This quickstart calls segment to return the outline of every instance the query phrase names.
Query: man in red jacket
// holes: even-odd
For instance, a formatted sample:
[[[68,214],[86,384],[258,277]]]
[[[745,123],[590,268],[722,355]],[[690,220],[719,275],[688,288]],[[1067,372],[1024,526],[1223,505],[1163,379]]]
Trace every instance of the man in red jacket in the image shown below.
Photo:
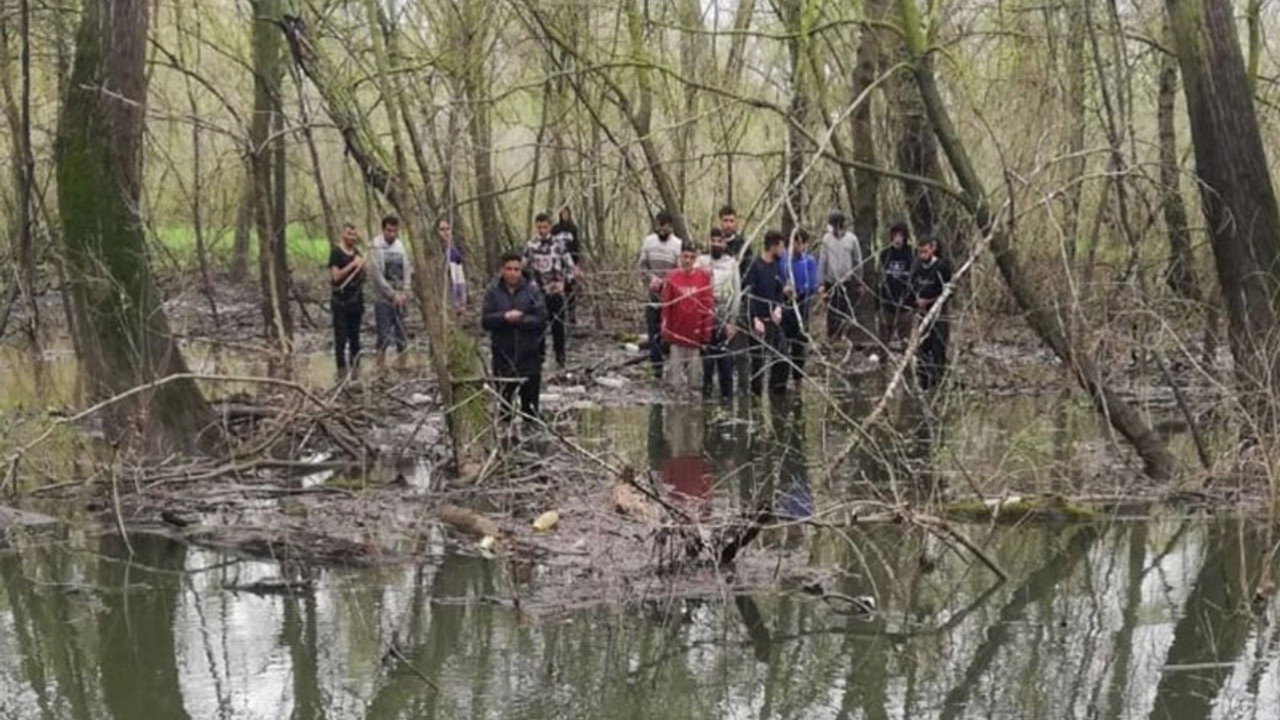
[[[670,271],[665,279],[661,297],[661,337],[671,347],[666,366],[666,381],[677,390],[695,389],[701,387],[701,348],[710,341],[714,323],[714,298],[711,279],[708,273],[696,267],[697,249],[689,242],[681,250],[678,267]]]

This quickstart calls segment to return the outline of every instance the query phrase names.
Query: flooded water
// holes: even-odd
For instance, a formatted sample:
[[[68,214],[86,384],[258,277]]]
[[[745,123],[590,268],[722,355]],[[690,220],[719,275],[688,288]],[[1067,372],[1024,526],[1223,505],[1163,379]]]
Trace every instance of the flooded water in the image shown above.
[[[871,528],[848,538],[814,537],[804,563],[848,571],[823,599],[795,590],[693,601],[641,600],[626,606],[528,616],[511,603],[532,576],[503,561],[450,555],[440,563],[394,569],[316,572],[312,586],[279,596],[233,589],[279,574],[274,565],[239,561],[154,538],[133,536],[133,560],[116,537],[73,548],[69,541],[45,540],[40,547],[0,554],[0,718],[155,720],[195,718],[941,718],[1280,718],[1280,627],[1275,599],[1251,601],[1277,568],[1266,560],[1270,539],[1240,522],[1159,521],[1049,529],[1008,529],[974,534],[1012,575],[1003,586],[921,535],[895,527]],[[874,596],[879,608],[871,615],[851,612],[845,596]]]

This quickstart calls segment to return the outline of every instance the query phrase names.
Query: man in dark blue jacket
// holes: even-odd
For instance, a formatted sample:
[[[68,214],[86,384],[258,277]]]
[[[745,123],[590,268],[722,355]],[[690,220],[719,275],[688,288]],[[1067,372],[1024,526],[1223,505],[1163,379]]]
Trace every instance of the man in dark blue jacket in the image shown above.
[[[500,416],[505,423],[512,418],[514,394],[519,390],[522,414],[531,419],[537,419],[543,359],[542,338],[548,322],[547,305],[542,290],[523,275],[523,255],[509,251],[502,256],[500,277],[485,293],[481,326],[490,333],[492,342],[492,368],[502,400]]]

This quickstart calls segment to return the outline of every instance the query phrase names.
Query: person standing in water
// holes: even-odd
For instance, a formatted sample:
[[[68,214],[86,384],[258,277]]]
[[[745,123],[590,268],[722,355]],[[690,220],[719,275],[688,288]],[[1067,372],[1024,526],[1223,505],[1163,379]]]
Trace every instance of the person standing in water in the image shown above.
[[[703,398],[711,397],[718,377],[721,399],[728,399],[732,397],[734,385],[734,357],[731,347],[737,334],[740,315],[741,280],[736,257],[728,252],[723,233],[720,228],[712,228],[709,234],[709,254],[699,257],[698,264],[711,275],[715,306],[715,318],[711,341],[703,348]]]
[[[651,366],[655,379],[662,380],[665,356],[661,336],[661,297],[666,275],[678,265],[683,240],[674,234],[672,217],[667,211],[661,211],[655,216],[654,232],[643,239],[637,263],[638,272],[646,284],[647,292],[647,302],[645,308],[645,318]]]
[[[789,252],[784,248],[778,263],[779,272],[784,286],[783,330],[790,364],[790,374],[798,388],[803,378],[810,332],[809,318],[812,299],[819,288],[817,262],[807,251],[808,233],[802,229],[796,229],[792,238],[792,245]]]
[[[567,308],[567,320],[570,325],[576,326],[578,322],[577,317],[579,275],[583,269],[580,232],[573,220],[571,209],[566,206],[561,209],[558,216],[558,222],[552,227],[551,232],[554,239],[560,242],[570,257],[576,270],[575,274],[569,277],[565,286],[565,293]]]
[[[911,285],[915,300],[916,311],[923,320],[930,312],[934,305],[941,301],[941,296],[952,278],[950,263],[938,255],[938,244],[935,238],[925,238],[920,241],[917,251],[917,262],[911,274]],[[917,376],[920,388],[924,390],[930,390],[940,385],[946,370],[950,322],[945,305],[930,323],[922,328],[922,341],[916,358]]]
[[[550,216],[544,212],[536,216],[534,225],[535,235],[528,243],[524,255],[527,270],[545,297],[557,366],[562,369],[566,366],[565,284],[570,279],[575,268],[572,258],[561,243],[556,240],[551,232]]]
[[[846,218],[841,212],[832,212],[828,219],[829,230],[823,238],[818,271],[822,288],[828,298],[826,320],[827,337],[829,341],[849,338],[849,333],[854,323],[854,309],[857,299],[861,294],[862,253],[857,236],[846,229]]]
[[[374,305],[377,336],[376,349],[376,362],[379,369],[385,368],[385,353],[394,341],[397,351],[397,366],[403,370],[407,361],[407,336],[405,326],[405,310],[407,303],[407,290],[411,285],[412,268],[404,242],[399,240],[400,220],[394,214],[382,218],[380,234],[373,241],[370,252],[371,278],[374,288]]]
[[[363,315],[363,291],[365,262],[357,246],[358,235],[354,223],[346,222],[342,227],[339,244],[332,247],[328,262],[328,268],[331,285],[331,295],[330,308],[332,313],[337,371],[340,377],[356,367],[360,351],[360,331]]]
[[[499,276],[484,296],[481,325],[491,336],[492,368],[501,400],[500,419],[509,423],[514,415],[514,396],[519,393],[522,414],[528,419],[538,418],[541,377],[545,348],[543,339],[548,319],[548,312],[543,293],[535,283],[524,276],[522,254],[509,251],[502,256]]]
[[[889,230],[889,243],[879,254],[880,341],[887,351],[896,343],[905,341],[909,335],[914,307],[912,298],[911,275],[915,258],[910,244],[907,226],[902,223],[896,223]]]
[[[770,230],[765,235],[760,255],[754,259],[744,281],[744,293],[748,308],[747,314],[753,341],[751,353],[751,391],[757,397],[761,395],[766,371],[770,392],[775,393],[785,392],[789,366],[785,360],[785,349],[782,327],[784,302],[784,285],[778,269],[778,257],[786,251],[784,235],[776,230]]]
[[[666,364],[667,381],[675,390],[682,391],[697,387],[702,349],[710,342],[714,320],[714,299],[711,276],[697,265],[697,249],[687,242],[682,248],[678,267],[668,273],[663,287],[661,299],[661,333],[671,352]]]

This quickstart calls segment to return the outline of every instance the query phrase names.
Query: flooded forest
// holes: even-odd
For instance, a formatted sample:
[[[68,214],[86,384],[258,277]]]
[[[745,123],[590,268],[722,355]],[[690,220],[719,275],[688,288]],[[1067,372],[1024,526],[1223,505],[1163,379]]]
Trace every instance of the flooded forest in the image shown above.
[[[934,718],[1239,720],[1280,716],[1280,212],[1273,164],[1280,156],[1280,12],[1259,0],[0,0],[0,720],[546,718]]]

